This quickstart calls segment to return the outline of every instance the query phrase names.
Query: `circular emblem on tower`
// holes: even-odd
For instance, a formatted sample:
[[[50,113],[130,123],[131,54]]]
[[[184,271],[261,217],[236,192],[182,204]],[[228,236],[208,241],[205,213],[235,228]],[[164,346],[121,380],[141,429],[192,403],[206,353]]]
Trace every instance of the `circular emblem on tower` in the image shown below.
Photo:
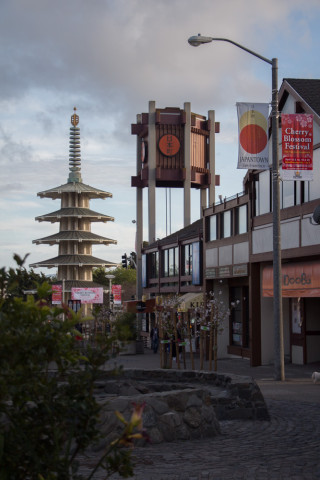
[[[169,157],[175,156],[179,151],[180,149],[180,142],[177,136],[170,134],[165,134],[160,138],[158,146],[162,154]]]

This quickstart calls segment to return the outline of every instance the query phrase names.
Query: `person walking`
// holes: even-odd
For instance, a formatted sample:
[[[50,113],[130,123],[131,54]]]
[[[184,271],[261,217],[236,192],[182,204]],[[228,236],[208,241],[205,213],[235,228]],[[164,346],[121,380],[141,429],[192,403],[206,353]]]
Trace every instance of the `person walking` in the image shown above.
[[[154,353],[157,353],[159,342],[159,333],[158,328],[156,325],[153,330],[152,337],[152,346]]]

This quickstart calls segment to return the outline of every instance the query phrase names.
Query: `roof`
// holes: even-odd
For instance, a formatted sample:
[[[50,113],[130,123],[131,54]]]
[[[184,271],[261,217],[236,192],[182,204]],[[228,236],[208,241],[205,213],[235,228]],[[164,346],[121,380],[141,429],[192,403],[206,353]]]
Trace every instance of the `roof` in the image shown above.
[[[43,197],[49,198],[56,199],[61,197],[63,193],[70,193],[87,194],[91,199],[95,198],[111,198],[112,194],[108,192],[101,190],[79,182],[71,182],[48,190],[37,193],[38,197],[45,198]]]
[[[282,89],[286,90],[286,85],[287,83],[310,108],[320,117],[320,79],[304,79],[284,78],[283,81]]]
[[[30,264],[30,268],[45,267],[50,268],[59,266],[64,265],[72,265],[80,267],[84,265],[89,266],[104,266],[106,267],[117,266],[117,264],[113,262],[107,261],[109,260],[104,260],[88,255],[74,254],[76,255],[60,255],[56,257],[46,260],[32,264]]]
[[[203,220],[199,219],[193,223],[174,233],[147,246],[144,250],[148,250],[150,248],[154,248],[160,245],[166,245],[174,243],[178,243],[178,241],[186,240],[190,238],[191,239],[202,237],[203,231]]]
[[[54,222],[61,218],[70,217],[84,218],[91,221],[104,221],[102,222],[110,221],[114,221],[114,217],[102,214],[91,210],[87,208],[73,207],[68,207],[66,208],[61,208],[61,209],[48,214],[43,215],[36,217],[36,220],[41,221],[49,221]]]
[[[81,241],[89,242],[93,244],[98,244],[102,243],[107,244],[117,244],[116,240],[111,239],[86,231],[82,231],[76,230],[78,231],[61,231],[55,234],[35,240],[31,243],[39,244],[43,243],[52,244],[57,244],[61,242],[68,241],[74,241],[83,242]]]

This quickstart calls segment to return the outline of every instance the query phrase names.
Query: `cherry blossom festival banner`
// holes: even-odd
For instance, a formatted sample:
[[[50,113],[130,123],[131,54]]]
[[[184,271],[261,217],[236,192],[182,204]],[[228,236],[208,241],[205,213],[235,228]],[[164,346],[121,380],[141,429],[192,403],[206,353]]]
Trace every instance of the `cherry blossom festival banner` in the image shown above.
[[[82,304],[104,303],[103,302],[103,288],[99,287],[95,288],[77,288],[73,287],[71,290],[71,299],[74,300],[80,300]]]
[[[282,180],[313,180],[313,114],[281,114],[282,141],[282,167],[281,176]]]
[[[62,302],[62,285],[52,285],[52,304],[61,304]]]
[[[112,285],[112,292],[114,300],[114,304],[116,305],[120,305],[122,303],[121,300],[121,294],[122,288],[121,290],[121,285]]]
[[[239,138],[239,142],[238,169],[255,169],[262,170],[269,169],[268,140],[268,126],[269,104],[265,103],[237,103]]]

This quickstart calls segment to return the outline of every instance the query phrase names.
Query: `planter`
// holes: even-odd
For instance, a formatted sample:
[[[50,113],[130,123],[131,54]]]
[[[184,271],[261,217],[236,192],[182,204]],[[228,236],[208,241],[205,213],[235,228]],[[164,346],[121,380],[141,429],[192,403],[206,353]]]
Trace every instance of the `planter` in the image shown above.
[[[119,342],[120,349],[119,354],[120,355],[132,355],[136,354],[136,340],[131,340],[133,341]]]

